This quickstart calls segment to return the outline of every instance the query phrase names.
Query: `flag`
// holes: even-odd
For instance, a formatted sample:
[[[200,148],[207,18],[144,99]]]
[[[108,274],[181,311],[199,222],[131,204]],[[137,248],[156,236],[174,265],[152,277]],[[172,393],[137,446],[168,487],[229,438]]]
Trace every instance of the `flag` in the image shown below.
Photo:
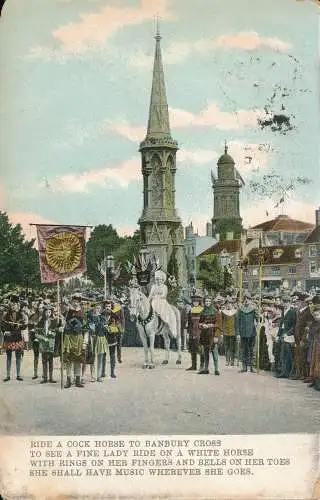
[[[62,279],[68,278],[86,271],[85,241],[86,227],[54,225],[37,225],[37,235],[40,263],[41,283],[52,283]]]

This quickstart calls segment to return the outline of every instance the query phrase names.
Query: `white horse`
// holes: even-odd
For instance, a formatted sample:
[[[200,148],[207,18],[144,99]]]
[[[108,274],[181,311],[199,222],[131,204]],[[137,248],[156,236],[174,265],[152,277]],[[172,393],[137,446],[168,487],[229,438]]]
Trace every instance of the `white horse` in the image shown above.
[[[154,368],[155,366],[153,359],[153,355],[155,335],[162,335],[164,339],[165,353],[165,358],[162,362],[163,365],[168,364],[169,358],[170,340],[173,336],[168,326],[153,309],[148,298],[145,296],[139,288],[130,288],[130,298],[129,311],[131,320],[136,320],[137,327],[144,350],[145,360],[143,368]],[[177,324],[177,335],[176,339],[178,356],[176,364],[181,364],[181,332],[180,311],[175,307],[170,305],[175,313]],[[148,338],[149,340],[149,348],[148,345]]]

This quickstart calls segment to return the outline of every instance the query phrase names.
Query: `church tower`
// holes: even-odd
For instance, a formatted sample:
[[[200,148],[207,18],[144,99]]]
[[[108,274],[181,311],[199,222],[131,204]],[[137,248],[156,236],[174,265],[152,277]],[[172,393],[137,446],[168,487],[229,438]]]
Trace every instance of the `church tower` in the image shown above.
[[[161,36],[157,28],[151,95],[147,133],[145,138],[140,144],[139,150],[141,154],[142,162],[143,188],[143,209],[142,214],[138,222],[140,226],[142,243],[149,251],[154,253],[163,269],[166,271],[170,262],[169,268],[173,266],[176,271],[176,279],[183,288],[187,282],[186,260],[183,241],[184,237],[182,224],[175,207],[175,183],[177,143],[171,136],[168,107],[166,94],[160,42]]]
[[[244,184],[242,179],[235,167],[235,163],[233,159],[228,153],[228,147],[225,143],[225,152],[219,159],[217,164],[218,168],[218,178],[212,173],[212,184],[214,199],[214,210],[212,222],[212,230],[213,236],[219,235],[220,240],[231,239],[240,239],[242,230],[242,220],[240,216],[240,212],[239,195],[241,186]]]

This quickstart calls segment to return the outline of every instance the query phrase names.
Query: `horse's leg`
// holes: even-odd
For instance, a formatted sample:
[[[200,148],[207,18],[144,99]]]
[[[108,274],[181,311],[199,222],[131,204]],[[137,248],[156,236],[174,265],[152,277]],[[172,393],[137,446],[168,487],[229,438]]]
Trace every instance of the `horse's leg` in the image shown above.
[[[177,350],[178,356],[176,362],[176,364],[180,365],[181,363],[182,356],[181,349],[181,336],[179,332],[178,331],[178,335],[176,340],[177,344]]]
[[[144,356],[145,360],[144,363],[143,368],[147,368],[149,363],[148,362],[148,347],[147,338],[143,327],[139,326],[138,325],[138,330],[141,341],[143,345],[144,352]]]
[[[165,357],[162,363],[163,365],[167,365],[169,361],[170,342],[169,329],[166,325],[165,325],[163,329],[163,333],[165,352]]]
[[[178,358],[177,356],[176,364],[180,365],[181,363],[182,354],[181,353],[181,326],[180,315],[178,311],[177,311],[176,315],[177,325],[177,339],[176,337],[177,348]]]
[[[148,367],[150,369],[151,369],[155,368],[154,359],[153,360],[154,352],[155,333],[154,329],[151,330],[149,334],[149,342],[150,348],[149,346],[150,361]]]

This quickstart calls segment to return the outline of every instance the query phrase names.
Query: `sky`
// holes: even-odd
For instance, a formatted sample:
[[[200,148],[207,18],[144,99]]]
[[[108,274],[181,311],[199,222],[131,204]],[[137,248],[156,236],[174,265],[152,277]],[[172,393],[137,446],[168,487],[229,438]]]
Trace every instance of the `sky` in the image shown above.
[[[282,0],[7,0],[2,14],[0,35],[0,209],[5,210],[13,223],[21,223],[28,237],[34,236],[28,223],[84,224],[112,224],[121,234],[133,234],[142,211],[142,175],[139,142],[145,138],[151,87],[154,48],[155,16],[158,15],[172,137],[177,140],[176,204],[184,226],[192,221],[199,234],[204,234],[205,223],[213,217],[211,170],[216,172],[216,162],[223,152],[225,140],[246,185],[241,189],[241,212],[246,228],[278,215],[282,211],[293,218],[315,222],[315,209],[319,206],[319,8],[314,1]],[[281,187],[294,186],[285,197],[285,202],[276,208],[282,190],[273,189],[263,193],[254,187],[263,183],[264,176],[281,175]],[[267,113],[286,115],[293,129],[285,132],[258,125]],[[276,178],[264,177],[268,186]],[[308,179],[302,184],[297,178]]]

